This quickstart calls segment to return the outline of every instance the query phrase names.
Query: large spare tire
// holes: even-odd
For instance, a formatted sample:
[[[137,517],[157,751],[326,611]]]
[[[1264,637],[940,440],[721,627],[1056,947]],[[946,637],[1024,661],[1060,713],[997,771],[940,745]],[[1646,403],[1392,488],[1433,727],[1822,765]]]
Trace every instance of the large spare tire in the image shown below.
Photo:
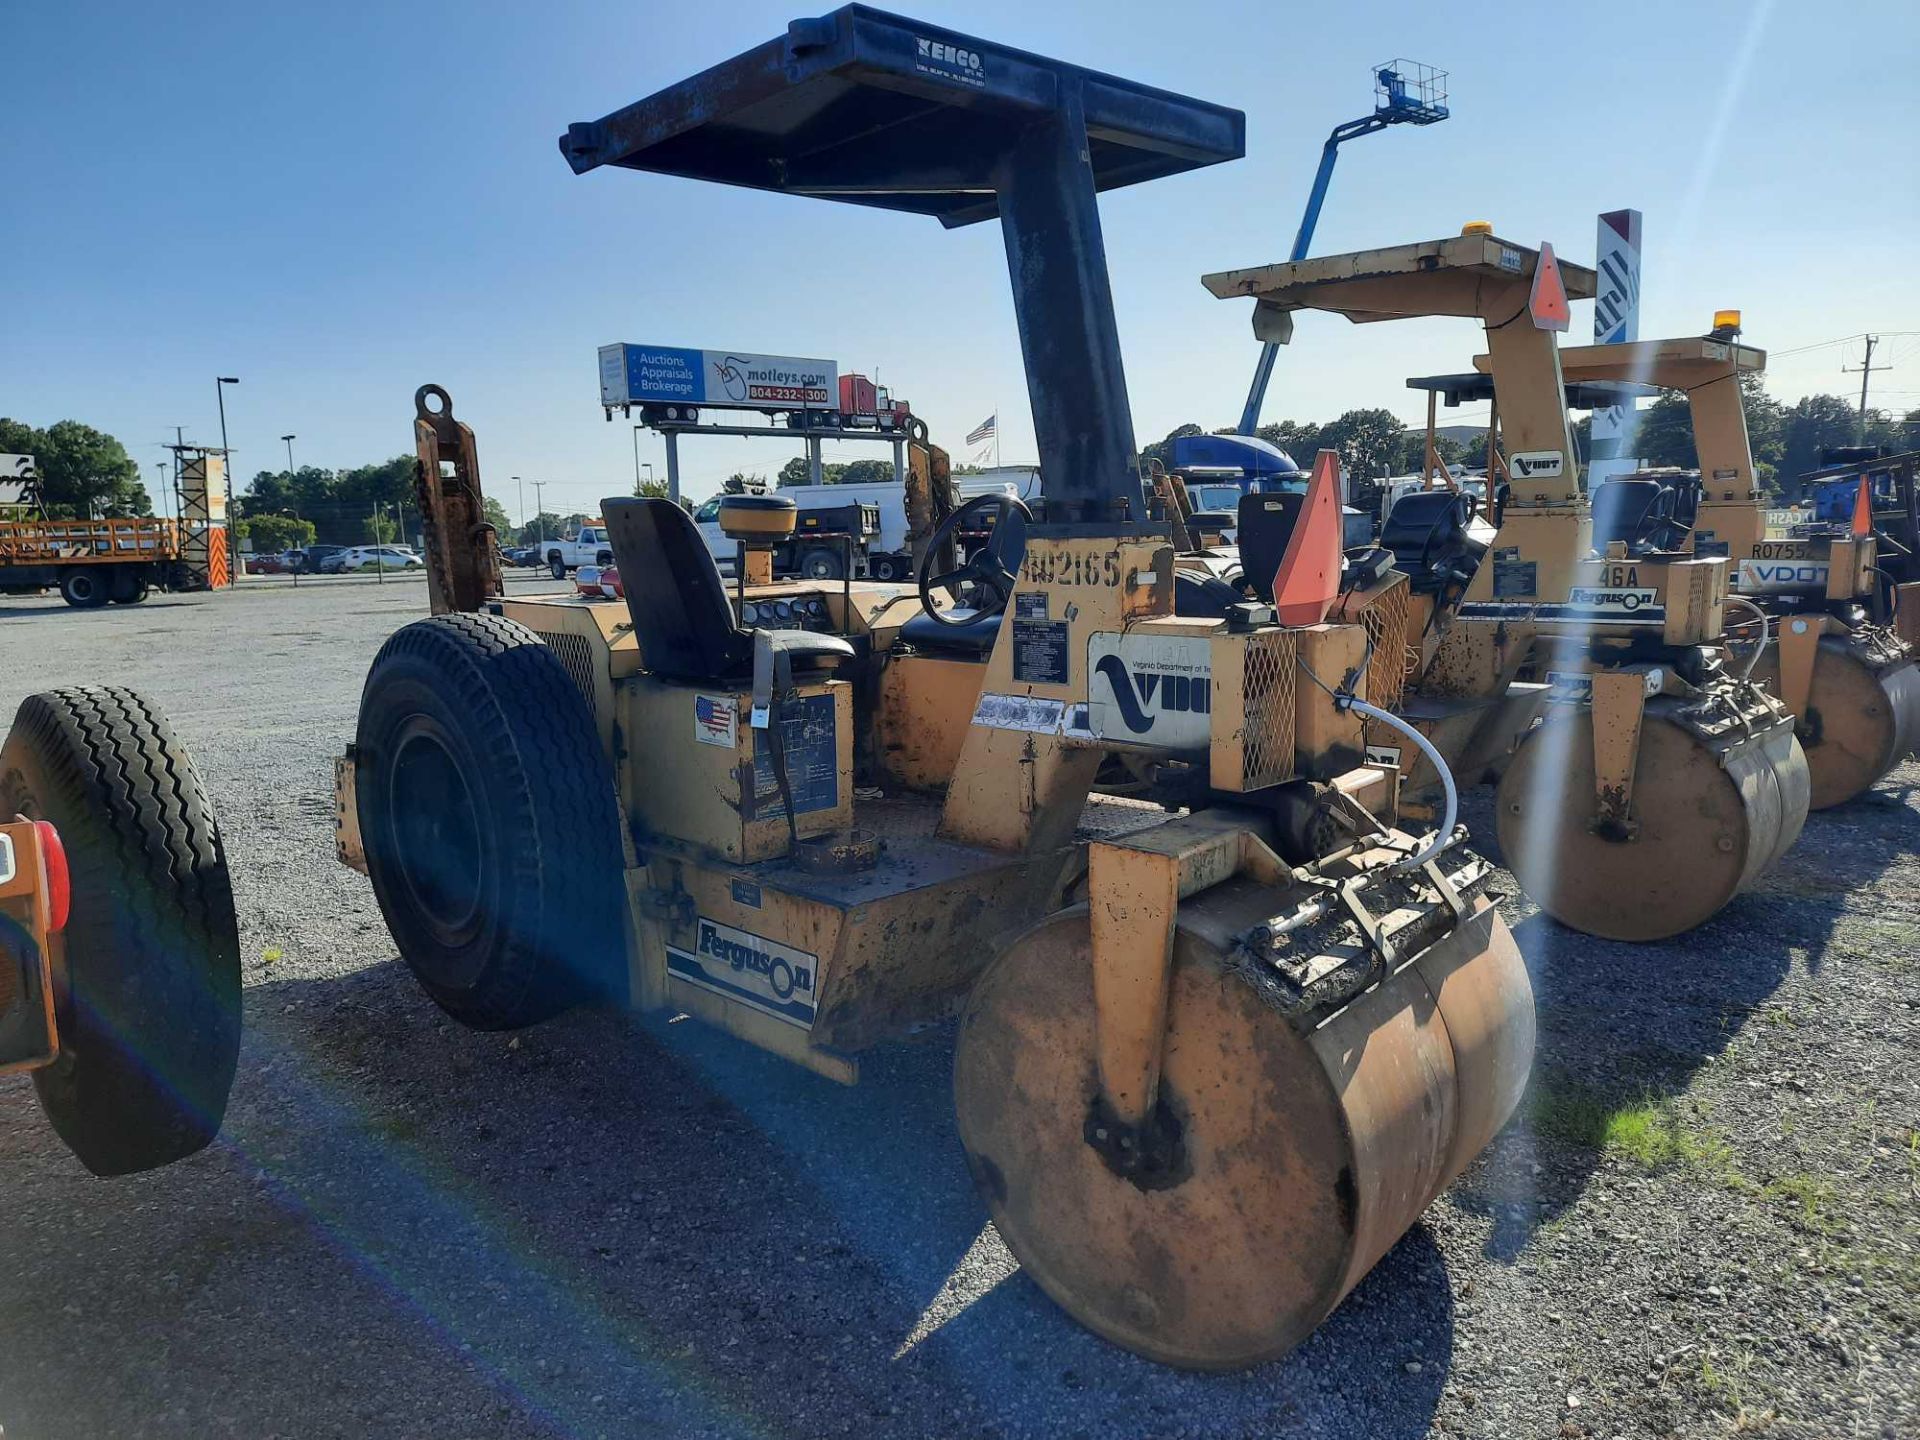
[[[60,836],[71,875],[72,905],[56,987],[60,1055],[34,1075],[40,1101],[53,1126],[87,1168],[105,1176],[164,1166],[204,1147],[220,1129],[237,1061],[241,1031],[241,983],[238,937],[229,872],[214,814],[196,770],[161,713],[135,691],[103,685],[30,695],[21,705],[0,754],[0,812],[50,821]]]
[[[518,1028],[543,1020],[574,1004],[618,993],[625,973],[621,888],[622,852],[612,774],[586,701],[551,648],[525,627],[503,617],[461,613],[414,622],[392,636],[375,659],[363,691],[355,750],[359,817],[369,876],[400,954],[435,1003],[466,1025],[484,1029]]]

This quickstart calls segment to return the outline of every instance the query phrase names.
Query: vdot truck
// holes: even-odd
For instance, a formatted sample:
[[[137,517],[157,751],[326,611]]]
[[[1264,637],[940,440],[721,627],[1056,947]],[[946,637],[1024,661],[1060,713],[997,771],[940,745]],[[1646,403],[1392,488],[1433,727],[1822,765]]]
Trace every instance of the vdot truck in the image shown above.
[[[546,541],[541,552],[554,579],[564,579],[568,571],[576,569],[582,565],[608,566],[613,562],[612,550],[607,541],[605,528],[598,520],[563,536]]]

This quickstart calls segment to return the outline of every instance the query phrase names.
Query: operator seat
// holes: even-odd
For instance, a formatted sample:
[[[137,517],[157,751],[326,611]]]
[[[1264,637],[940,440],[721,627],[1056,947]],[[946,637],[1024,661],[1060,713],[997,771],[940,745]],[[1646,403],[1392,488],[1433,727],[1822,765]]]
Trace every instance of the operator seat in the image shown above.
[[[1239,500],[1237,540],[1244,577],[1260,600],[1271,604],[1273,584],[1306,501],[1306,494],[1290,491],[1244,493]]]
[[[716,564],[693,520],[679,505],[665,498],[615,498],[604,501],[602,511],[643,662],[649,672],[664,679],[698,683],[738,682],[753,675],[756,643],[763,644],[792,664],[831,664],[853,656],[854,648],[842,637],[801,630],[741,629]]]
[[[1379,545],[1393,553],[1395,568],[1408,575],[1412,590],[1437,594],[1449,581],[1458,582],[1471,575],[1488,547],[1468,530],[1473,501],[1466,495],[1448,489],[1411,491],[1397,499],[1381,529]]]

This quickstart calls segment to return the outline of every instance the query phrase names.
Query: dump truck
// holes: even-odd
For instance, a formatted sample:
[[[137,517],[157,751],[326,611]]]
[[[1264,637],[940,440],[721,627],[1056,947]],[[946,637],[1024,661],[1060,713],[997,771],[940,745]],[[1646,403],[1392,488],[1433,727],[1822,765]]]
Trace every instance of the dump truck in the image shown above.
[[[241,1035],[241,976],[232,889],[219,827],[198,772],[161,711],[147,698],[120,686],[88,686],[34,694],[22,702],[0,749],[0,871],[0,1073],[31,1073],[41,1107],[60,1137],[90,1172],[115,1176],[163,1166],[204,1148],[220,1129],[236,1067]]]
[[[772,552],[794,532],[794,507],[779,495],[729,496],[718,518],[747,554],[730,588],[684,510],[661,499],[608,498],[603,507],[626,601],[504,598],[479,555],[457,562],[479,480],[471,431],[420,419],[430,533],[445,538],[450,563],[432,568],[435,615],[396,632],[369,671],[354,742],[337,764],[341,859],[365,870],[402,957],[434,1000],[464,1024],[513,1028],[595,996],[703,1021],[835,1081],[858,1082],[863,1050],[958,1014],[953,1098],[966,1162],[989,1216],[1033,1280],[1079,1322],[1120,1345],[1169,1365],[1229,1370],[1282,1354],[1311,1332],[1505,1123],[1527,1082],[1535,1026],[1527,973],[1451,807],[1415,831],[1398,821],[1398,771],[1361,763],[1364,727],[1399,724],[1373,702],[1364,626],[1327,621],[1339,574],[1339,498],[1323,471],[1301,499],[1270,602],[1211,619],[1176,614],[1174,547],[1140,487],[1095,193],[1241,156],[1240,112],[852,5],[603,118],[570,126],[561,149],[578,174],[614,167],[900,208],[954,223],[1001,221],[1048,496],[1043,524],[1012,496],[985,496],[937,520],[914,586],[773,580]],[[1115,753],[1209,757],[1217,801],[1184,814],[1089,794],[1102,761]],[[915,443],[909,497],[947,468],[943,452]],[[990,538],[964,559],[956,537],[970,525]]]

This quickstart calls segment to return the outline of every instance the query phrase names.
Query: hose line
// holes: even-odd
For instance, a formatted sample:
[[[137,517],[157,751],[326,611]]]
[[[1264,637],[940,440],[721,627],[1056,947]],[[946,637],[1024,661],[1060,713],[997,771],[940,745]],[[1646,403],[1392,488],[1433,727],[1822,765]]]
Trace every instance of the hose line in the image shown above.
[[[1442,823],[1427,845],[1420,852],[1389,867],[1392,871],[1402,871],[1422,866],[1443,851],[1452,838],[1457,820],[1458,800],[1455,780],[1448,766],[1432,743],[1414,727],[1396,715],[1356,698],[1340,697],[1347,707],[1367,718],[1380,721],[1407,737],[1426,757],[1434,767],[1444,787],[1445,803]]]
[[[1769,627],[1767,613],[1752,601],[1740,596],[1728,594],[1725,603],[1742,605],[1753,613],[1759,625],[1759,638],[1741,673],[1742,682],[1748,681],[1761,656],[1765,651],[1769,642]]]

